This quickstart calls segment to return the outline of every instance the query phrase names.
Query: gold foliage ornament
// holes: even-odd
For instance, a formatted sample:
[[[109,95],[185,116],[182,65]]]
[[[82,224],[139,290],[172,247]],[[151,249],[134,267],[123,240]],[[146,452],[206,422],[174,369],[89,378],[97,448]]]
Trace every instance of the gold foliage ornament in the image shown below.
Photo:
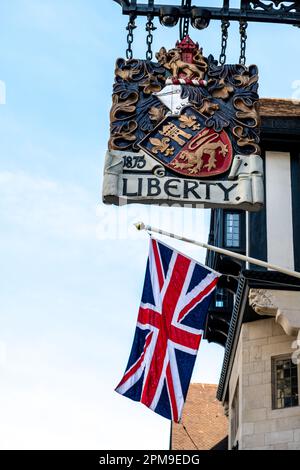
[[[118,191],[122,189],[126,198],[137,199],[158,196],[160,192],[157,181],[148,180],[144,189],[144,178],[170,178],[171,184],[184,178],[193,182],[209,181],[211,185],[218,184],[223,188],[238,177],[239,171],[243,175],[250,171],[254,173],[259,189],[249,189],[246,195],[261,194],[262,168],[260,154],[258,92],[258,68],[254,65],[218,63],[212,55],[205,56],[202,49],[188,35],[172,49],[161,47],[156,55],[156,60],[118,59],[116,63],[110,123],[109,155],[116,155],[124,160],[124,180],[117,184]],[[196,185],[187,185],[184,193],[189,197],[198,198],[195,191]],[[125,174],[132,175],[139,174],[136,187],[132,179],[126,180]],[[243,204],[244,197],[239,194],[230,197],[235,197],[234,204]],[[263,198],[260,195],[255,207],[259,207]],[[211,193],[208,185],[206,195]],[[111,167],[115,173],[116,164]],[[238,183],[232,183],[234,189]],[[242,187],[246,188],[245,179]],[[247,208],[252,207],[250,202]]]
[[[173,155],[175,150],[174,147],[170,147],[170,138],[166,137],[161,138],[163,139],[154,138],[150,138],[149,140],[152,145],[152,150],[153,154],[157,155],[160,152],[167,156],[169,156]]]

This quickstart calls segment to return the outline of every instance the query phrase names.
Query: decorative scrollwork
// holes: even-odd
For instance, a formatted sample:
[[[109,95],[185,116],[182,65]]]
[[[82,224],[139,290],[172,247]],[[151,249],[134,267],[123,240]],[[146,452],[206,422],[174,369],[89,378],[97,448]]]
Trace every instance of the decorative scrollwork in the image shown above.
[[[162,178],[166,176],[166,171],[165,167],[162,166],[162,165],[158,165],[154,167],[152,171],[154,175],[160,178]]]
[[[255,154],[260,154],[259,138],[255,135],[249,137],[242,126],[236,126],[233,130],[233,135],[238,138],[237,139],[237,145],[241,148],[243,149],[244,153]],[[248,148],[248,153],[247,151]]]
[[[246,120],[247,124],[247,126],[252,127],[257,127],[259,123],[259,117],[257,109],[257,107],[252,105],[248,106],[242,97],[236,97],[233,102],[236,110],[237,110],[236,115],[236,117],[240,120]]]
[[[275,11],[279,9],[280,11],[285,12],[298,11],[300,10],[299,3],[300,2],[290,1],[274,0],[266,2],[267,1],[259,0],[253,0],[247,3],[251,4],[249,6],[248,4],[248,9],[254,9],[252,10],[260,9],[265,10],[263,11],[270,12]]]
[[[163,89],[171,76],[187,77],[186,83],[180,85],[181,98],[186,101],[200,113],[204,120],[200,122],[189,117],[182,118],[178,127],[182,130],[196,129],[195,126],[210,128],[219,133],[225,129],[231,139],[234,153],[249,155],[253,153],[259,154],[259,127],[260,121],[258,109],[258,71],[256,66],[246,66],[242,64],[220,64],[211,56],[204,58],[202,49],[197,46],[197,50],[192,52],[193,56],[193,63],[188,63],[180,59],[175,48],[168,52],[163,47],[158,54],[159,63],[146,60],[129,60],[119,59],[116,64],[116,75],[113,93],[113,103],[111,113],[111,136],[109,144],[110,149],[118,150],[139,151],[138,144],[155,128],[165,119],[168,109],[158,98],[155,94]],[[161,140],[153,144],[154,148],[163,146],[165,156],[172,156],[172,147],[169,142]],[[203,86],[195,86],[189,83],[196,77],[202,77],[207,85]]]
[[[161,90],[165,82],[166,70],[158,64],[150,61],[138,60],[133,59],[127,61],[123,59],[118,59],[116,63],[115,74],[115,82],[113,92],[113,102],[110,116],[111,122],[111,137],[109,141],[109,149],[120,150],[137,150],[135,145],[138,139],[142,137],[145,132],[152,130],[158,120],[166,112],[159,101],[152,94]]]
[[[166,109],[162,106],[158,107],[154,107],[154,105],[149,111],[149,116],[152,122],[153,121],[155,123],[159,123],[164,118],[166,114]]]

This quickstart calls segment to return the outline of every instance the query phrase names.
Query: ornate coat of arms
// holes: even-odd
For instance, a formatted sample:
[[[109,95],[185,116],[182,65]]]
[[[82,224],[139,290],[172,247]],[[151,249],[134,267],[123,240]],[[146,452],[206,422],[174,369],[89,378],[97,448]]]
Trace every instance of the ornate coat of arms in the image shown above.
[[[204,57],[202,49],[187,36],[168,52],[163,46],[156,55],[157,62],[146,60],[117,60],[111,114],[111,132],[104,173],[103,197],[104,203],[137,202],[152,203],[200,204],[204,207],[240,207],[249,210],[258,210],[263,205],[263,169],[259,146],[258,81],[258,71],[256,66],[234,65],[219,65],[212,56]]]

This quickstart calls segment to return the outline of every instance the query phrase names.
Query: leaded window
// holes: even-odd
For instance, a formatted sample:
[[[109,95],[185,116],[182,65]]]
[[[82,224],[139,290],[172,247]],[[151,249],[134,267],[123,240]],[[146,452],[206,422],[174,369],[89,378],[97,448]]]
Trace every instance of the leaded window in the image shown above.
[[[290,357],[280,357],[272,359],[273,365],[273,409],[280,409],[299,405],[298,384],[298,368],[297,364],[294,364]]]
[[[226,247],[231,248],[239,248],[241,244],[240,223],[240,214],[238,213],[233,213],[227,212],[225,215],[225,243]]]
[[[215,297],[215,307],[218,308],[225,309],[228,305],[228,294],[225,290],[221,288],[217,288],[216,290]]]

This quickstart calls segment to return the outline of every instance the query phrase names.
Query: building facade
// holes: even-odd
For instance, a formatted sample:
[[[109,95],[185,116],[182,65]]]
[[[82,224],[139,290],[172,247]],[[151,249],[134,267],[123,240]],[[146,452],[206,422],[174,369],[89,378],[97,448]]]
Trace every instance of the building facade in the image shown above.
[[[206,263],[223,274],[210,309],[205,334],[207,340],[221,344],[225,349],[224,360],[217,395],[229,420],[229,449],[300,449],[300,404],[299,400],[300,376],[300,280],[295,278],[254,266],[239,263],[230,258],[208,251]],[[209,243],[300,272],[300,103],[296,101],[263,99],[261,103],[262,129],[261,137],[265,172],[265,208],[257,213],[218,209],[212,210]]]

